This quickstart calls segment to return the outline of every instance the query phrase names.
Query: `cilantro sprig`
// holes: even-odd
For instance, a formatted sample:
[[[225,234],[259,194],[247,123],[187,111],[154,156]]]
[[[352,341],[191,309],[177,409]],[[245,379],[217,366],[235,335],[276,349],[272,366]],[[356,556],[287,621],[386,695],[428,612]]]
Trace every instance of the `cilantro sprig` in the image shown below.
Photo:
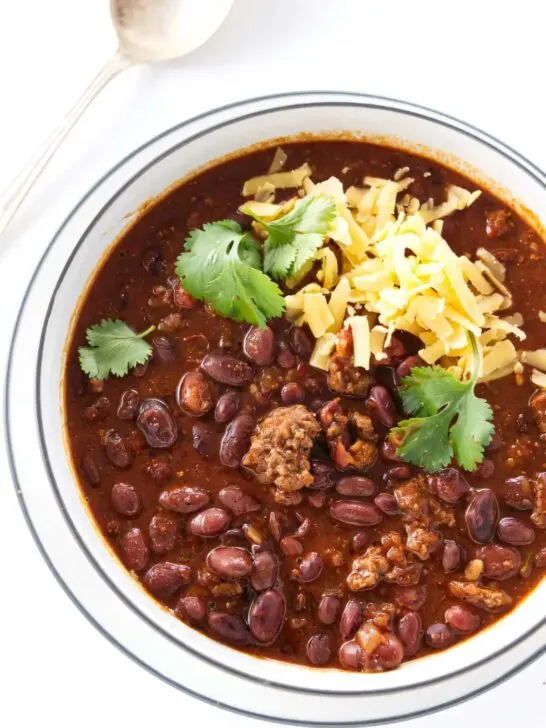
[[[264,271],[277,280],[281,280],[295,275],[306,262],[313,259],[316,252],[322,245],[336,211],[336,204],[334,200],[322,195],[306,197],[298,201],[292,210],[283,216],[273,221],[267,221],[248,208],[243,207],[242,211],[252,217],[264,227],[268,234],[264,244]]]
[[[127,324],[120,320],[103,319],[99,324],[89,327],[86,332],[86,336],[89,347],[79,347],[79,357],[81,369],[92,379],[104,380],[110,374],[119,377],[125,376],[129,370],[139,364],[144,364],[152,353],[152,347],[143,339],[154,330],[156,326],[151,326],[141,333],[135,333]]]
[[[475,396],[474,391],[478,374],[479,354],[475,336],[470,332],[473,354],[473,369],[471,379],[467,382],[462,382],[441,366],[413,368],[408,376],[403,378],[399,392],[405,412],[414,416],[400,422],[394,433],[402,441],[397,453],[401,458],[430,472],[435,472],[448,465],[454,456],[461,467],[468,471],[475,470],[478,463],[484,459],[484,448],[491,440],[494,430],[492,410],[487,401]]]
[[[259,242],[251,235],[244,232],[239,224],[229,219],[204,225],[202,229],[192,231],[184,244],[185,251],[178,256],[175,269],[185,289],[196,298],[204,301],[220,314],[236,321],[242,321],[264,327],[268,319],[280,316],[285,306],[283,295],[277,284],[262,272],[262,256]]]

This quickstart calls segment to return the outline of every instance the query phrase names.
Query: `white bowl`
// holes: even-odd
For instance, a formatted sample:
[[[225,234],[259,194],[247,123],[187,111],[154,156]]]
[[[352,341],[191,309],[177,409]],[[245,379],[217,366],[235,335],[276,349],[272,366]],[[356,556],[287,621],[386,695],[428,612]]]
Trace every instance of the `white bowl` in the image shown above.
[[[90,191],[63,224],[41,260],[24,299],[14,333],[7,377],[6,428],[13,476],[27,520],[40,549],[59,582],[99,631],[137,662],[180,689],[211,702],[253,716],[309,725],[372,724],[420,715],[470,697],[514,673],[543,651],[546,638],[546,580],[508,616],[474,637],[438,654],[407,663],[395,671],[378,674],[361,674],[328,669],[318,670],[254,657],[229,648],[186,626],[155,603],[121,566],[92,523],[73,478],[64,445],[60,397],[64,347],[73,312],[92,271],[113,239],[128,225],[127,214],[193,170],[238,149],[270,138],[305,132],[347,130],[439,157],[483,182],[487,175],[500,183],[499,193],[506,198],[514,196],[546,222],[546,176],[529,161],[483,132],[437,112],[390,99],[345,93],[323,92],[280,95],[233,104],[189,120],[156,137],[115,166]],[[29,420],[29,399],[35,399],[36,419]]]

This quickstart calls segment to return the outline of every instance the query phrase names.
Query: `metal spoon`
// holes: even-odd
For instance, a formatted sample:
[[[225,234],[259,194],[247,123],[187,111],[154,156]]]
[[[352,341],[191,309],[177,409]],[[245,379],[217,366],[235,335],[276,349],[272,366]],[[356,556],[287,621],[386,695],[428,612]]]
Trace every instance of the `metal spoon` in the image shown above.
[[[84,92],[80,99],[49,138],[40,153],[29,162],[0,198],[0,235],[6,227],[36,181],[62,142],[94,98],[120,71],[138,63],[159,61],[181,57],[200,46],[213,35],[222,23],[230,10],[234,0],[111,0],[110,6],[112,19],[119,41],[117,52],[99,72]]]

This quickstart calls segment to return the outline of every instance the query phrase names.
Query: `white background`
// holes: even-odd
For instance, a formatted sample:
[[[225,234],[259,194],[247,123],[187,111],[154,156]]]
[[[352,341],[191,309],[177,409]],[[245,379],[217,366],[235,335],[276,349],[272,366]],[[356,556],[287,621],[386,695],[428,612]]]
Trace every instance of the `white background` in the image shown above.
[[[62,220],[93,183],[117,161],[152,136],[191,115],[229,101],[280,91],[337,89],[370,92],[429,105],[482,127],[546,168],[543,95],[545,4],[531,0],[457,0],[237,0],[224,26],[208,44],[182,61],[128,70],[101,95],[72,134],[0,243],[9,250],[0,259],[0,297],[2,306],[1,379],[8,340],[19,301],[41,252]],[[103,639],[63,594],[39,555],[19,510],[4,458],[0,452],[0,725],[12,728],[34,724],[64,727],[168,725],[197,721],[200,726],[251,727],[265,724],[234,716],[188,698],[144,672]],[[116,45],[108,17],[108,0],[0,0],[0,189],[4,187],[59,120]],[[498,728],[510,728],[525,715],[540,722],[546,699],[546,660],[545,656],[517,676],[484,695],[441,714],[407,723],[413,728],[476,726],[486,721]],[[32,418],[30,404],[21,402]]]

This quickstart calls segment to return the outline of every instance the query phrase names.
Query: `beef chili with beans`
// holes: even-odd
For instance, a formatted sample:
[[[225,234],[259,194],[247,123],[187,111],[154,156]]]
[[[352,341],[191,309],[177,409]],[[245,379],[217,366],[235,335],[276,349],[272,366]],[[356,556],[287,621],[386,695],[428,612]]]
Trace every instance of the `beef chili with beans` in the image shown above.
[[[373,672],[395,668],[401,663],[462,641],[513,609],[543,577],[546,564],[546,326],[546,254],[541,237],[516,212],[470,180],[433,161],[398,150],[357,141],[301,139],[234,157],[194,176],[145,211],[115,245],[94,278],[79,311],[67,356],[65,396],[68,441],[77,477],[97,525],[132,575],[174,616],[211,637],[252,654],[299,663]]]

